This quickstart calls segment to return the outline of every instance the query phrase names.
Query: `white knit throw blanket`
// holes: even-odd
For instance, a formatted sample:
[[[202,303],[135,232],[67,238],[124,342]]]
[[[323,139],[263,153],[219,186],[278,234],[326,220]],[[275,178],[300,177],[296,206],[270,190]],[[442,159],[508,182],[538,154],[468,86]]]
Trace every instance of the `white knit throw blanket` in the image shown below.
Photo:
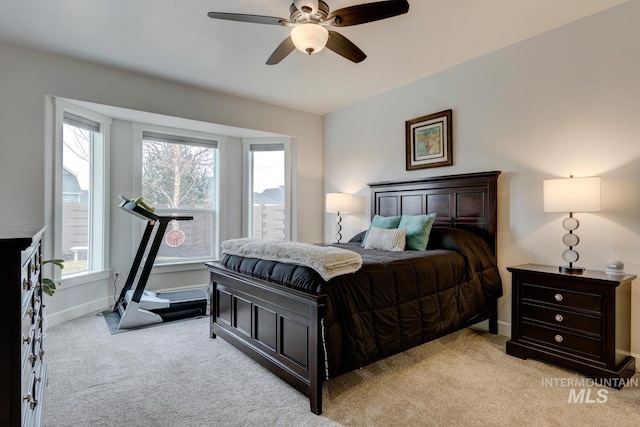
[[[334,277],[341,275],[356,272],[362,265],[362,258],[358,253],[344,249],[328,246],[320,246],[304,243],[285,241],[273,241],[242,238],[222,241],[222,254],[235,255],[306,266],[318,272],[324,280],[329,280]]]

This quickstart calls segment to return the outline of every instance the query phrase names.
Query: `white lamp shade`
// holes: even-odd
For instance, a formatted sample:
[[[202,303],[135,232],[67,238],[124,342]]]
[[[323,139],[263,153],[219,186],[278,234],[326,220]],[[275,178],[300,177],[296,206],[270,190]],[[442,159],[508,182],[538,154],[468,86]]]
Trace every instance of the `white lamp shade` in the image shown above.
[[[585,178],[571,178],[547,180],[543,181],[544,212],[590,212],[601,211],[601,181],[600,177],[589,177]]]
[[[327,29],[323,26],[313,23],[303,23],[293,28],[291,32],[291,38],[295,47],[302,52],[310,54],[318,52],[324,48],[328,40],[329,34]]]
[[[352,195],[345,193],[326,193],[326,212],[335,213],[347,213],[351,212],[352,204]]]

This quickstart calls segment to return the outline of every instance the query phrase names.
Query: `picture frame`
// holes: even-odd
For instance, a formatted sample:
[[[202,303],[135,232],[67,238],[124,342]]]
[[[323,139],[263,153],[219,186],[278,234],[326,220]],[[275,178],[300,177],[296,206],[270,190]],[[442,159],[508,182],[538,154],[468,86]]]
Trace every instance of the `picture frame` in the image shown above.
[[[416,118],[405,122],[406,140],[406,170],[413,170],[453,165],[452,134],[452,110],[448,109],[440,112]]]

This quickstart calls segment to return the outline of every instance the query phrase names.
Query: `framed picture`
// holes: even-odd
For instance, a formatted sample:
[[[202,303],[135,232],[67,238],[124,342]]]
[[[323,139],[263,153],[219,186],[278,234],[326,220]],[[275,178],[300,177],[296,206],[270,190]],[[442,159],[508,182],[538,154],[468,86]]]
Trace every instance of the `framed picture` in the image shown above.
[[[406,170],[413,170],[444,166],[451,166],[453,163],[452,140],[452,109],[406,121]]]

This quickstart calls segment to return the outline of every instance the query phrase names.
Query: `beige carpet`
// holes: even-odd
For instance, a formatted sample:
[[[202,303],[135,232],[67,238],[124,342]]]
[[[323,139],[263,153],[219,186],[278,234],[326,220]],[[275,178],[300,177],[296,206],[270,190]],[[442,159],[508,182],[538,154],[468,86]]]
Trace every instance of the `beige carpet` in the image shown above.
[[[90,315],[50,328],[45,344],[49,378],[44,409],[44,422],[47,427],[70,426],[323,426],[327,425],[376,426],[640,426],[640,386],[617,390],[587,385],[591,401],[607,399],[601,403],[570,403],[571,386],[559,384],[555,387],[543,386],[543,380],[557,378],[558,382],[584,379],[580,375],[536,361],[513,358],[504,353],[505,337],[499,337],[468,329],[374,364],[330,381],[324,385],[324,412],[322,416],[312,415],[306,398],[221,339],[208,339],[208,319],[204,318],[115,335],[110,335],[104,319]]]

